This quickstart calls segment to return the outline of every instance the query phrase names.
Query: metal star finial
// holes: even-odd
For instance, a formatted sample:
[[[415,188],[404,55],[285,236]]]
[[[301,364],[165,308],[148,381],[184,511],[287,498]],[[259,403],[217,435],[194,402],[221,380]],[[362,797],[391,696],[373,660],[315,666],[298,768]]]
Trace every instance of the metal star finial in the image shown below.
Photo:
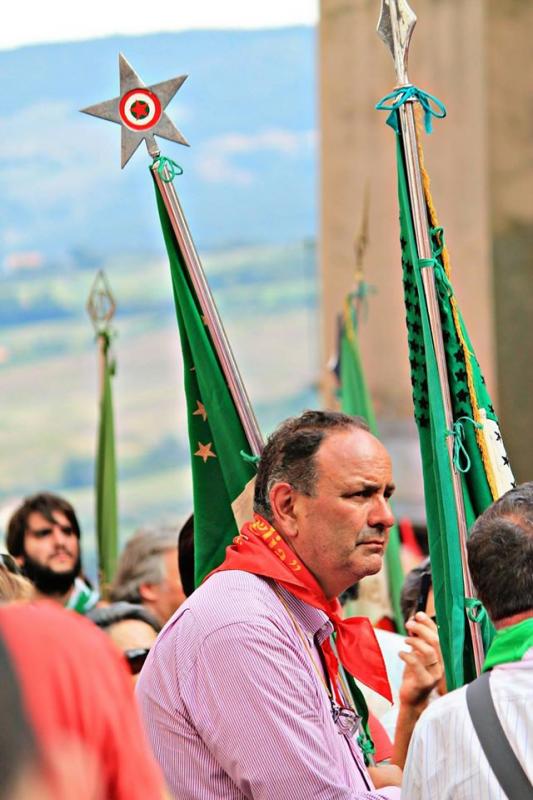
[[[120,96],[83,109],[82,112],[114,122],[121,125],[121,167],[124,167],[143,139],[151,156],[155,158],[160,155],[155,135],[189,146],[186,140],[164,111],[166,107],[186,79],[184,75],[147,87],[123,55],[119,53]]]

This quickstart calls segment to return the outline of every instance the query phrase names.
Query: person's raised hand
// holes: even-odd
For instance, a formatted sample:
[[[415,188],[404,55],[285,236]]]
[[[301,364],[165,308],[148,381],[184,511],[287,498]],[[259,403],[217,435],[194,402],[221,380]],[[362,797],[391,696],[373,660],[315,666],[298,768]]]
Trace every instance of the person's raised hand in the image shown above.
[[[423,612],[417,612],[414,617],[407,621],[406,626],[409,635],[405,642],[412,648],[409,652],[399,652],[400,657],[406,665],[400,690],[400,702],[415,708],[424,708],[432,690],[438,686],[441,692],[444,676],[444,668],[440,646],[437,627],[428,615]]]

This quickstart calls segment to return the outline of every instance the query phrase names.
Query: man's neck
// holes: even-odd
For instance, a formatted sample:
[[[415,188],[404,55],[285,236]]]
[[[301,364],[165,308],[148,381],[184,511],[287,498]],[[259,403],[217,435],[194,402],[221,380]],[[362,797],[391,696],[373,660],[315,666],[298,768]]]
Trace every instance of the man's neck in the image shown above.
[[[493,623],[497,631],[517,624],[529,618],[533,617],[533,609],[530,610],[495,621]]]
[[[275,527],[276,530],[282,537],[286,546],[296,555],[299,560],[311,574],[322,590],[325,596],[328,601],[333,600],[338,596],[334,594],[330,596],[323,583],[320,578],[306,562],[305,558],[300,553],[289,538],[285,538],[282,531]]]
[[[66,606],[72,593],[74,587],[74,583],[65,594],[47,594],[43,593],[36,589],[35,590],[35,599],[46,599],[51,600],[60,604],[61,605]]]

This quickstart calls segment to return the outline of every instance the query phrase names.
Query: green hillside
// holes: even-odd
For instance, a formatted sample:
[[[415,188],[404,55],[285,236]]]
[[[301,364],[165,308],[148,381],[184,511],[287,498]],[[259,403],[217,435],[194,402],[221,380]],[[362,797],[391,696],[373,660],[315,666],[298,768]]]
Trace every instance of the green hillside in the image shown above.
[[[52,274],[37,270],[29,274],[10,273],[0,277],[1,290],[0,363],[0,388],[2,399],[2,419],[0,425],[0,499],[5,511],[23,495],[45,488],[63,492],[77,507],[83,524],[85,558],[90,571],[94,570],[93,473],[97,417],[97,371],[94,335],[84,307],[95,271],[62,269],[58,264]],[[181,357],[166,260],[152,257],[116,258],[103,265],[117,301],[115,352],[118,372],[114,381],[121,533],[123,541],[142,522],[181,519],[190,509],[190,484],[184,399],[182,395]],[[315,384],[318,371],[317,291],[314,246],[308,242],[282,246],[238,249],[205,255],[203,263],[263,431],[267,432],[282,418],[316,402]]]

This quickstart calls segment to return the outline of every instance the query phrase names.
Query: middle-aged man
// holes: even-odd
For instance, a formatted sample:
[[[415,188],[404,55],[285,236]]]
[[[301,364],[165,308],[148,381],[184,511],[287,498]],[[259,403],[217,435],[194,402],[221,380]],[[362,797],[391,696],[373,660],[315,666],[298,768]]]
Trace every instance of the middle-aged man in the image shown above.
[[[158,528],[142,528],[127,543],[120,557],[115,577],[110,590],[111,601],[124,601],[143,605],[162,626],[166,622],[185,599],[179,572],[177,546],[178,528],[162,526]]]
[[[282,424],[269,440],[260,459],[255,489],[255,521],[245,524],[221,567],[183,604],[159,636],[141,672],[137,692],[148,735],[174,797],[181,800],[218,799],[291,800],[313,798],[344,800],[400,797],[401,770],[394,766],[366,769],[356,734],[357,720],[339,674],[338,661],[329,639],[335,629],[337,657],[354,674],[387,696],[390,691],[382,658],[368,619],[341,620],[337,597],[349,586],[380,569],[392,519],[389,502],[393,487],[389,454],[362,420],[337,413],[309,411]],[[440,675],[433,649],[418,638],[411,654],[405,656],[408,672],[419,660],[430,690]]]
[[[9,520],[6,541],[8,551],[18,563],[23,573],[34,585],[39,595],[50,598],[81,613],[85,613],[96,605],[99,594],[91,588],[81,576],[80,528],[73,506],[63,498],[47,492],[42,492],[26,498]]]
[[[531,711],[533,703],[533,481],[507,492],[479,517],[473,527],[468,543],[468,560],[474,586],[496,629],[496,635],[487,653],[483,671],[490,671],[490,691],[497,715],[505,736],[526,775],[525,781],[533,782],[533,717]],[[488,761],[473,725],[466,701],[466,687],[462,687],[433,703],[421,718],[414,732],[407,760],[405,776],[405,792],[409,800],[444,798],[448,800],[503,800],[507,798]],[[532,787],[516,795],[521,800],[533,795]],[[511,767],[513,774],[520,771],[515,767]],[[497,747],[503,750],[501,739]]]

